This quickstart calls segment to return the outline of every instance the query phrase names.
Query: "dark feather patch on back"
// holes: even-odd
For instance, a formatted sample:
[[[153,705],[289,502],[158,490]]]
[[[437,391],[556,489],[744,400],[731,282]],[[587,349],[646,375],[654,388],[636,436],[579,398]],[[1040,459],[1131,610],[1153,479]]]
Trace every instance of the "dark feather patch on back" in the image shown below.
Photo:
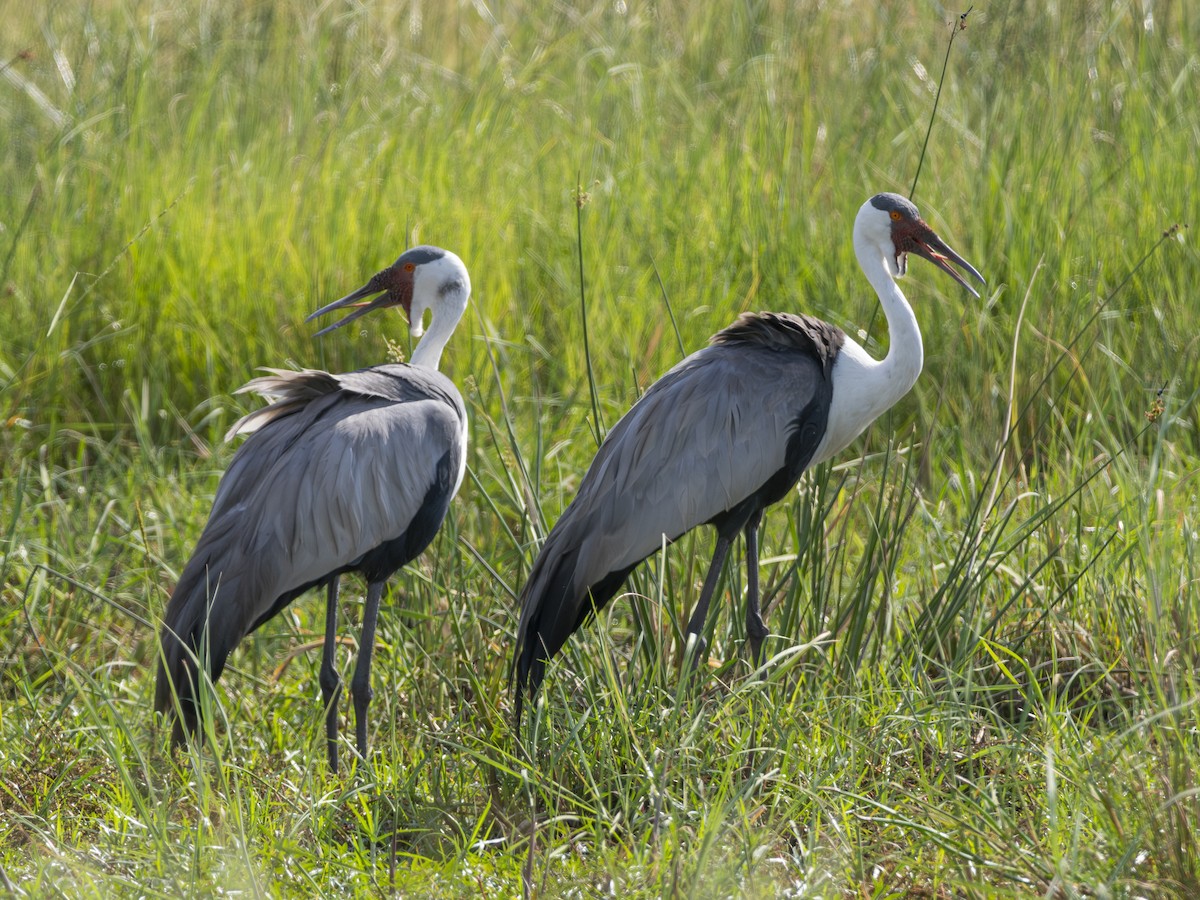
[[[781,351],[801,351],[812,355],[820,364],[824,375],[828,379],[834,361],[845,340],[845,333],[839,328],[821,320],[805,315],[774,312],[749,313],[742,313],[734,323],[714,335],[709,342],[714,345],[753,345]]]

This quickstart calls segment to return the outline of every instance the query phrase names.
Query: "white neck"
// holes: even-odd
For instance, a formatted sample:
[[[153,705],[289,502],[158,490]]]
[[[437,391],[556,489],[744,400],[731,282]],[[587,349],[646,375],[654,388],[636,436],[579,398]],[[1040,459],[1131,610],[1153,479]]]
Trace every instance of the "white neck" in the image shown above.
[[[825,435],[814,456],[812,464],[828,459],[851,443],[871,422],[901,399],[914,386],[923,364],[923,344],[915,315],[897,284],[894,258],[879,242],[870,240],[855,223],[854,246],[859,264],[879,297],[889,328],[889,349],[883,361],[874,359],[855,341],[847,337],[836,358],[832,374],[833,393]]]
[[[441,251],[441,256],[417,269],[414,278],[409,312],[411,336],[421,338],[413,352],[410,364],[435,369],[439,366],[442,351],[466,309],[471,290],[470,280],[466,267],[458,256],[448,251]],[[426,310],[430,311],[429,330],[422,335],[423,321]]]
[[[429,326],[420,339],[410,359],[410,365],[438,369],[442,353],[449,339],[453,333],[466,307],[466,296],[462,295],[461,299],[455,296],[447,296],[432,306]],[[420,328],[420,320],[415,320],[412,324],[415,330]]]
[[[918,323],[911,307],[896,282],[895,257],[871,242],[856,228],[854,234],[854,247],[859,264],[878,296],[887,321],[889,334],[889,349],[884,359],[879,362],[869,377],[874,381],[873,389],[878,401],[868,418],[869,422],[900,400],[915,384],[923,365],[923,345]]]

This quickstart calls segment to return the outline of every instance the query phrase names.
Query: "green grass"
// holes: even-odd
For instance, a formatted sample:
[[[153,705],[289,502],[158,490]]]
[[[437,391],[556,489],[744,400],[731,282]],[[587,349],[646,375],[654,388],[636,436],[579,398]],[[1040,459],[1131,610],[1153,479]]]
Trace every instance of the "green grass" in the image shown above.
[[[100,2],[31,8],[8,0],[0,6],[0,730],[0,885],[26,896],[381,894],[451,896],[536,896],[1187,897],[1200,893],[1197,679],[1200,608],[1197,255],[1192,231],[1160,238],[1173,223],[1199,225],[1195,161],[1200,149],[1200,18],[1189,4],[991,2],[973,11],[954,45],[915,199],[925,216],[990,282],[980,302],[918,260],[904,284],[926,335],[926,369],[912,394],[769,514],[761,541],[772,661],[753,679],[742,643],[744,560],[735,552],[710,626],[710,667],[696,684],[680,686],[680,637],[712,549],[710,533],[692,534],[635,573],[625,596],[573,640],[550,672],[527,734],[512,734],[506,680],[519,589],[538,542],[571,498],[602,434],[658,374],[745,309],[804,310],[837,323],[882,354],[887,328],[850,248],[852,216],[871,192],[909,189],[921,154],[953,15],[932,4],[676,3],[345,4]],[[392,316],[313,342],[305,314],[358,286],[410,243],[451,247],[471,268],[474,302],[443,360],[470,406],[470,473],[436,543],[395,581],[380,620],[369,763],[339,778],[326,772],[317,672],[324,600],[306,596],[242,646],[218,686],[217,740],[204,750],[172,756],[150,712],[157,618],[203,524],[231,448],[220,437],[248,402],[231,394],[265,364],[351,368],[387,359],[407,330]],[[347,620],[339,663],[348,676],[358,629]],[[359,585],[347,584],[347,619],[357,622]]]

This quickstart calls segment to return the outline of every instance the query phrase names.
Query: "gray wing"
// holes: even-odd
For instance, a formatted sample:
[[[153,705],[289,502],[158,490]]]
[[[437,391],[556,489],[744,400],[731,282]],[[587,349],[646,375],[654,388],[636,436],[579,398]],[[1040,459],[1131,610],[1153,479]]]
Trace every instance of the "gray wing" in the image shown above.
[[[337,376],[338,389],[308,402],[304,407],[255,431],[235,456],[218,490],[211,519],[196,550],[199,554],[211,535],[233,529],[244,546],[274,572],[274,578],[264,586],[266,603],[292,587],[306,583],[353,562],[368,551],[403,534],[435,482],[439,462],[449,453],[456,473],[451,493],[457,493],[465,467],[464,412],[456,391],[451,404],[444,395],[415,389],[410,380],[390,378],[363,385],[363,373]]]
[[[198,553],[210,532],[232,523],[258,552],[278,555],[281,581],[266,590],[304,583],[354,561],[364,553],[403,534],[435,482],[439,462],[449,453],[455,475],[451,493],[457,493],[465,468],[465,408],[452,382],[437,373],[405,366],[379,367],[333,377],[323,372],[285,373],[252,382],[248,387],[264,390],[277,401],[243,419],[242,429],[254,432],[235,456],[219,486],[209,523],[197,548]],[[297,396],[305,396],[322,379],[332,379],[336,386],[294,408]]]
[[[821,432],[804,418],[828,403],[829,388],[819,362],[806,353],[741,345],[712,345],[690,356],[657,381],[610,432],[583,480],[579,492],[550,533],[532,569],[524,590],[514,663],[519,695],[528,678],[530,693],[536,691],[544,666],[593,608],[603,606],[632,567],[667,542],[721,515],[762,489],[789,465],[790,442],[797,433],[805,434],[801,469],[815,448]]]
[[[713,346],[700,351],[661,378],[613,429],[586,475],[578,495],[557,526],[574,534],[581,547],[575,575],[576,588],[586,588],[605,574],[633,565],[660,547],[663,539],[675,540],[685,532],[716,517],[752,495],[785,466],[789,436],[797,425],[797,417],[818,389],[819,369],[792,355],[762,350]]]

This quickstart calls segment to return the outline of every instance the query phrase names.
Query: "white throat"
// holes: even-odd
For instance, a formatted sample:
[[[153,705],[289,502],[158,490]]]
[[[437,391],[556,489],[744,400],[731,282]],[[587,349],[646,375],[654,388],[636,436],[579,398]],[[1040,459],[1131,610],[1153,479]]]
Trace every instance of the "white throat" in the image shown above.
[[[876,360],[857,342],[848,337],[836,358],[832,373],[833,393],[826,433],[814,456],[813,464],[827,459],[846,447],[873,421],[902,398],[915,384],[923,365],[923,344],[916,317],[895,280],[897,272],[890,236],[881,240],[870,233],[871,216],[879,217],[880,211],[865,206],[856,219],[853,242],[858,262],[878,296],[888,324],[889,348],[884,360]]]

